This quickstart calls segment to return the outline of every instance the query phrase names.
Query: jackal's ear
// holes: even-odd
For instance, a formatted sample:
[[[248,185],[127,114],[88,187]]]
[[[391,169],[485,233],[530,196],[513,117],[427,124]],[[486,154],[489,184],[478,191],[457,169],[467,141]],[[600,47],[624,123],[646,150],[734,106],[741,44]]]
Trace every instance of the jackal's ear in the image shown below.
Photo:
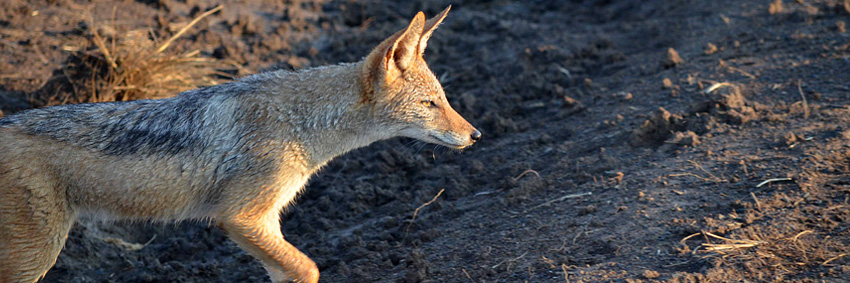
[[[384,66],[388,69],[396,67],[403,72],[411,67],[419,54],[417,49],[421,36],[425,22],[425,18],[423,12],[418,12],[407,28],[397,33],[398,37],[394,39],[393,43],[384,55]]]
[[[424,26],[424,30],[419,40],[418,46],[418,51],[420,55],[425,53],[424,52],[427,46],[427,42],[432,34],[443,20],[451,9],[451,5],[447,6],[442,12],[432,18],[427,20]]]
[[[423,29],[425,25],[425,18],[423,13],[419,12],[412,20],[409,26],[386,39],[369,53],[369,54],[364,60],[364,65],[360,75],[360,81],[362,85],[362,101],[366,102],[374,100],[374,96],[378,86],[391,82],[398,78],[408,69],[412,67],[420,55],[418,49]]]

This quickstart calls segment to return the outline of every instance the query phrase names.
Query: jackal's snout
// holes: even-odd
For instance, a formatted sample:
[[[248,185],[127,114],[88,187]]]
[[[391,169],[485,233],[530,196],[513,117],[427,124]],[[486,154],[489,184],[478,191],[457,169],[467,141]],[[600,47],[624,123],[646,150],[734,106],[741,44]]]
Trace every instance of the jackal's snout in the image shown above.
[[[472,145],[482,138],[482,136],[481,132],[470,125],[471,131],[472,132],[468,134],[468,140],[463,144],[465,145],[457,146],[454,148],[462,149],[464,148]]]
[[[473,130],[472,134],[470,135],[470,139],[474,142],[478,141],[481,137],[482,136],[481,132],[476,129],[477,130]]]
[[[455,140],[456,143],[455,148],[464,148],[472,145],[476,142],[481,139],[482,133],[458,114],[455,118],[459,120],[459,125],[455,127],[457,133],[457,137]]]

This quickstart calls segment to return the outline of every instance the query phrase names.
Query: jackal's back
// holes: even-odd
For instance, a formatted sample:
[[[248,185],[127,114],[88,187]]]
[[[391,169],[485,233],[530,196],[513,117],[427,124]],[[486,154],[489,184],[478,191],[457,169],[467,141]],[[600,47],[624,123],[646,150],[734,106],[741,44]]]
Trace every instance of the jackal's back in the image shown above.
[[[244,84],[232,83],[227,85],[223,85],[189,91],[176,97],[166,99],[65,105],[30,110],[0,120],[0,127],[11,127],[29,135],[47,138],[111,155],[154,154],[175,154],[191,149],[204,149],[211,145],[210,131],[229,123],[233,127],[239,119],[239,113],[231,106],[236,98],[248,90]]]
[[[68,197],[69,205],[95,214],[144,219],[177,219],[209,217],[222,197],[225,189],[234,179],[250,170],[274,171],[271,167],[260,169],[259,162],[274,163],[257,158],[258,153],[251,151],[266,139],[253,121],[250,99],[245,97],[252,89],[252,85],[238,82],[190,91],[170,99],[67,105],[30,110],[0,119],[0,130],[5,137],[0,139],[0,148],[7,154],[0,154],[0,162],[10,162],[14,159],[29,159],[26,164],[22,163],[8,174],[24,174],[41,176],[58,185],[44,189],[57,190]]]

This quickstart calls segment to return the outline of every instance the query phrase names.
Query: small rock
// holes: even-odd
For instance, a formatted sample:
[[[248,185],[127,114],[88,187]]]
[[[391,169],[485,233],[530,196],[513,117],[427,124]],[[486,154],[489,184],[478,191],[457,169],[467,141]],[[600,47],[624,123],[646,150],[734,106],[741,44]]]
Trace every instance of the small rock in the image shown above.
[[[846,31],[846,23],[843,21],[837,21],[836,24],[836,31],[840,33],[845,33]],[[850,3],[849,1],[848,3]]]
[[[672,80],[668,78],[664,78],[662,82],[663,84],[663,88],[668,89],[673,88],[673,84]]]
[[[788,145],[794,144],[795,143],[799,140],[796,134],[792,132],[789,131],[784,137],[785,143]]]
[[[681,119],[681,115],[674,115],[662,108],[659,109],[650,113],[646,121],[639,127],[632,131],[630,139],[630,143],[635,146],[656,146],[662,144],[670,137],[671,133],[675,131]]]
[[[578,215],[581,216],[582,216],[594,213],[598,211],[598,209],[595,205],[591,204],[592,205],[588,205],[583,208],[580,209]]]
[[[708,43],[704,52],[706,54],[712,54],[717,52],[718,51],[718,47],[714,44],[712,43]]]
[[[759,116],[752,107],[743,107],[739,109],[730,109],[724,113],[729,123],[740,125],[745,124],[758,118]]]
[[[624,177],[624,173],[622,172],[616,172],[613,178],[611,179],[613,180],[617,183],[623,182],[622,181]]]
[[[629,92],[618,92],[613,95],[616,97],[616,98],[622,101],[627,101],[632,99],[633,98],[633,94]]]
[[[668,56],[667,61],[665,65],[668,67],[670,67],[684,63],[684,61],[680,56],[676,50],[672,48],[668,48]]]
[[[773,15],[776,14],[784,12],[784,6],[782,0],[774,0],[769,6],[769,14]]]
[[[720,14],[720,17],[724,23],[728,25],[731,24],[731,19],[723,14]]]
[[[659,277],[660,275],[657,271],[649,270],[645,270],[643,274],[642,274],[644,278],[649,279],[654,279]]]
[[[707,94],[709,111],[716,112],[724,117],[727,122],[740,125],[759,118],[754,107],[755,103],[748,101],[744,96],[741,89],[738,85],[726,85],[717,88]]]
[[[682,145],[695,146],[700,144],[701,142],[698,135],[692,131],[686,131],[684,132],[676,132],[666,143]]]
[[[564,101],[563,108],[566,110],[561,112],[565,114],[570,114],[579,112],[584,110],[585,106],[579,101],[570,97],[565,95],[564,97]]]

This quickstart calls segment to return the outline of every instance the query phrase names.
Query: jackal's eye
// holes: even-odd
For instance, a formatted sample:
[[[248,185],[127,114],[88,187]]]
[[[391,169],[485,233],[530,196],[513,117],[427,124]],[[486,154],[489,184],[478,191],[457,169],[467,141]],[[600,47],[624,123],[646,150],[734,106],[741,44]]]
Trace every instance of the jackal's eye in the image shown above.
[[[420,102],[423,106],[428,107],[436,107],[436,104],[431,100],[424,100]]]

